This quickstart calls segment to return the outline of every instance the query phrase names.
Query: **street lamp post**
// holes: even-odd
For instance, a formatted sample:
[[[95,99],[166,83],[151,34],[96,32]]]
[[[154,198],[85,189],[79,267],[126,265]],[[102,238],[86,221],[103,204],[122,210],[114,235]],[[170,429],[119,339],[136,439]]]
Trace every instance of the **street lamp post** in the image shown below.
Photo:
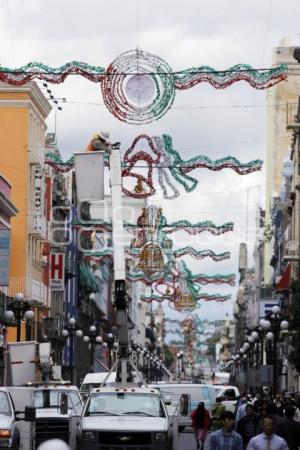
[[[270,317],[271,331],[267,333],[266,337],[269,341],[273,343],[272,347],[273,353],[273,396],[276,394],[277,386],[278,359],[278,344],[281,331],[287,331],[289,327],[288,321],[284,320],[281,314],[280,315],[280,310],[279,306],[274,306],[272,309],[272,313]]]
[[[109,332],[107,335],[108,354],[108,364],[110,370],[112,366],[112,352],[114,341],[114,337],[113,333]]]
[[[89,332],[87,335],[83,336],[83,341],[87,343],[89,343],[90,349],[90,372],[94,372],[94,361],[95,347],[97,344],[101,345],[102,343],[107,345],[107,343],[103,343],[102,337],[98,334],[97,329],[95,325],[91,325],[89,328]]]
[[[82,338],[83,334],[82,330],[79,329],[75,319],[76,318],[73,317],[69,318],[68,323],[64,328],[61,333],[62,337],[66,339],[69,339],[70,349],[70,362],[71,372],[70,370],[71,378],[71,382],[73,385],[74,379],[74,358],[75,344],[74,339],[75,335],[78,338]]]
[[[27,320],[31,320],[34,316],[34,311],[31,310],[31,306],[29,302],[25,300],[24,293],[17,293],[14,300],[9,304],[9,309],[5,312],[5,316],[8,321],[15,320],[17,328],[17,342],[20,342],[21,338],[21,322],[23,319]],[[28,331],[26,333],[26,340],[30,338]]]

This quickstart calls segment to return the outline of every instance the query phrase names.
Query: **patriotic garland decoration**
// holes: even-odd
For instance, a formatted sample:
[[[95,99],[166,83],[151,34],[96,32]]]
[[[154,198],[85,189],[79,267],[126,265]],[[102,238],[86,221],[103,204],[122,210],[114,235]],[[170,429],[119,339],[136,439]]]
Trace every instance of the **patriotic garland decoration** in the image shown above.
[[[38,79],[57,84],[62,82],[70,75],[79,75],[93,82],[100,82],[103,99],[107,108],[118,120],[131,124],[147,124],[162,117],[171,107],[175,98],[176,90],[187,90],[198,84],[206,82],[217,89],[224,89],[239,81],[244,81],[254,88],[260,90],[269,88],[287,78],[287,65],[281,65],[268,69],[256,69],[246,64],[238,64],[226,70],[219,71],[204,65],[174,72],[168,63],[159,57],[139,49],[127,51],[118,56],[106,69],[100,66],[94,66],[81,62],[73,61],[59,67],[51,67],[42,63],[32,62],[16,69],[0,66],[0,80],[13,85],[22,85],[34,79]]]
[[[213,284],[221,285],[222,284],[227,284],[231,286],[235,286],[235,274],[222,274],[210,275],[199,273],[201,274],[194,274],[186,268],[186,271],[184,279],[193,283],[198,283],[202,285]],[[147,285],[151,285],[154,283],[162,283],[165,281],[173,282],[173,276],[169,273],[164,271],[160,272],[157,271],[153,274],[146,274],[142,271],[130,271],[127,275],[127,280],[131,282],[137,282],[139,281],[144,283]]]
[[[194,300],[197,301],[203,301],[210,302],[208,301],[224,302],[230,300],[231,296],[231,295],[212,294],[202,293],[197,296]],[[166,300],[170,301],[168,297],[167,296],[163,296],[157,295],[147,296],[143,295],[142,297],[141,295],[141,301],[146,301],[144,302],[150,303],[153,301],[159,302],[160,303]]]
[[[154,168],[158,172],[157,179],[165,199],[175,199],[181,194],[175,184],[178,183],[186,192],[190,192],[194,191],[199,183],[198,179],[188,174],[192,171],[199,168],[203,168],[213,171],[219,171],[227,168],[233,170],[240,175],[245,175],[262,169],[262,160],[253,160],[246,163],[242,163],[236,158],[229,156],[219,159],[213,160],[206,156],[202,155],[194,157],[189,160],[183,160],[180,155],[173,147],[172,138],[168,135],[150,137],[146,135],[139,135],[135,139],[124,155],[122,166],[122,173],[123,181],[127,179],[132,179],[136,182],[136,186],[132,189],[126,188],[123,182],[123,193],[130,197],[137,198],[146,198],[156,194],[154,175]],[[64,162],[59,155],[53,152],[48,152],[46,158],[45,162],[57,170],[62,172],[66,172],[74,167],[74,158],[72,157]],[[147,170],[147,174],[141,174],[136,166],[141,167]],[[145,143],[148,147],[147,151],[143,150],[139,150],[139,146],[143,146]],[[109,165],[108,155],[106,155],[105,164]]]
[[[198,251],[189,245],[188,247],[181,248],[173,251],[175,258],[180,258],[184,256],[190,256],[197,260],[201,260],[209,257],[216,262],[225,260],[230,258],[230,252],[225,252],[217,254],[210,250],[202,250]],[[86,251],[83,253],[87,256],[92,256],[98,258],[101,260],[105,258],[113,258],[113,248],[108,248],[101,251]],[[125,248],[125,254],[129,256],[134,258],[138,258],[140,253],[139,249],[135,248]]]
[[[194,224],[186,220],[180,220],[170,223],[160,224],[157,228],[167,234],[170,234],[179,231],[184,231],[192,235],[199,234],[203,232],[208,232],[214,235],[219,235],[224,234],[233,230],[233,224],[231,221],[221,225],[216,225],[210,221],[199,222]],[[112,225],[111,221],[107,221],[100,219],[102,220],[83,221],[79,220],[75,220],[72,222],[73,226],[83,226],[88,228],[90,227],[108,232],[112,232]],[[201,255],[195,251],[192,247],[186,247],[177,251],[179,257],[184,255],[179,255],[179,253],[190,254],[197,259],[202,259],[207,256],[211,257],[215,260],[228,259],[228,252],[224,253],[226,254],[216,255],[209,250],[205,250],[203,255]],[[147,234],[147,225],[142,226],[124,221],[124,228],[129,232],[134,234],[140,230],[144,230]],[[130,250],[130,255],[135,256],[136,252],[135,250]]]
[[[198,260],[201,260],[208,257],[217,262],[218,261],[222,261],[230,258],[230,252],[225,252],[218,254],[215,253],[211,250],[204,250],[198,251],[193,248],[193,247],[189,246],[174,251],[174,255],[177,259],[178,258],[188,255]]]

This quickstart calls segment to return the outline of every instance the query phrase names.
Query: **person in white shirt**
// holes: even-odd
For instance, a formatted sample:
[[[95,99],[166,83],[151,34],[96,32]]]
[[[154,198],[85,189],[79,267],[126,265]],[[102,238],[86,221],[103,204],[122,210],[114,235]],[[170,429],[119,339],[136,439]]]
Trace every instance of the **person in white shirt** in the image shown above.
[[[262,427],[263,425],[263,433],[260,434],[252,438],[247,446],[247,450],[290,450],[285,440],[279,436],[273,433],[273,420],[274,420],[272,416],[266,416],[263,419]]]

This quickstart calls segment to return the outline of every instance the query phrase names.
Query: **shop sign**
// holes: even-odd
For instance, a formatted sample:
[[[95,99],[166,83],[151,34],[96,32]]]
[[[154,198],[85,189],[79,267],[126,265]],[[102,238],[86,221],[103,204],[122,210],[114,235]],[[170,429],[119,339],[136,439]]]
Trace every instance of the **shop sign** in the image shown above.
[[[63,253],[52,253],[50,256],[50,289],[54,291],[64,291],[65,265],[65,254]]]
[[[0,230],[0,286],[8,286],[9,284],[9,272],[10,252],[10,236],[11,234],[10,230]]]

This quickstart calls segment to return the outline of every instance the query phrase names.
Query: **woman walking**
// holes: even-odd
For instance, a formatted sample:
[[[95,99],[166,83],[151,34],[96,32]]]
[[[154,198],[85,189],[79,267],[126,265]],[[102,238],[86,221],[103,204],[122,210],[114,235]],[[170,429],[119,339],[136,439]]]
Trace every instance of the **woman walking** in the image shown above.
[[[211,425],[211,419],[208,411],[205,407],[203,402],[200,402],[195,410],[193,410],[191,414],[192,422],[192,426],[195,431],[195,437],[197,445],[197,449],[202,450],[204,449],[204,443],[206,439],[207,433]]]

